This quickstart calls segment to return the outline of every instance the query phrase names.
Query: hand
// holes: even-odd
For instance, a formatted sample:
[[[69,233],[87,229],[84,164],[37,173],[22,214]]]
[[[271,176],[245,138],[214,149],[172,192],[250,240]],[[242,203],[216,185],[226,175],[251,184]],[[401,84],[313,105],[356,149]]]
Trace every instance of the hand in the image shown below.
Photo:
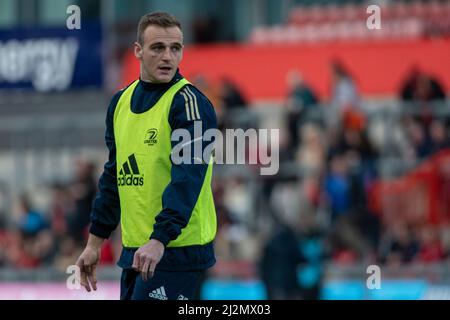
[[[141,272],[143,280],[146,281],[153,277],[156,266],[161,259],[164,253],[164,245],[159,241],[155,239],[151,239],[148,243],[141,247],[136,251],[134,256],[132,268],[137,272]]]
[[[91,234],[89,236],[88,243],[86,247],[77,260],[76,265],[80,268],[81,284],[88,292],[91,292],[91,286],[93,290],[97,290],[96,268],[98,264],[100,257],[100,250],[102,243],[105,240]]]
[[[97,290],[96,268],[100,257],[100,249],[95,250],[95,249],[90,247],[86,247],[77,260],[76,265],[80,268],[81,274],[80,272],[81,278],[81,284],[89,293],[91,290],[91,286],[93,290]]]

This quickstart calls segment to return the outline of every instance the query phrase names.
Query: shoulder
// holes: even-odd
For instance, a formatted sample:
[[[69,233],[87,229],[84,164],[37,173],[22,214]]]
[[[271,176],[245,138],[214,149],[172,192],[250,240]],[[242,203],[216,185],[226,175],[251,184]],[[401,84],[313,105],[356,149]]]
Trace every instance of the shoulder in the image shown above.
[[[114,112],[119,101],[122,95],[125,91],[127,89],[135,82],[133,80],[133,82],[122,88],[113,95],[110,101],[108,112],[110,114],[114,114]]]
[[[212,123],[213,127],[216,123],[216,116],[214,108],[210,101],[201,91],[191,84],[188,84],[182,88],[175,94],[174,98],[169,116],[169,120],[175,118],[179,121],[200,121]]]

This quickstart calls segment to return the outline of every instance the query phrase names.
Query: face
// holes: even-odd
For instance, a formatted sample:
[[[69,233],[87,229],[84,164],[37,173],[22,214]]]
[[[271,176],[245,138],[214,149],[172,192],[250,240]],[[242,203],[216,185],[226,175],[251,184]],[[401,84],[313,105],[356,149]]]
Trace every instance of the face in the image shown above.
[[[166,83],[171,81],[175,74],[182,58],[183,40],[183,36],[181,30],[177,27],[173,27],[165,28],[153,25],[149,25],[145,30],[143,37],[143,44],[135,43],[134,48],[135,55],[140,61],[140,75],[142,80],[154,83]]]

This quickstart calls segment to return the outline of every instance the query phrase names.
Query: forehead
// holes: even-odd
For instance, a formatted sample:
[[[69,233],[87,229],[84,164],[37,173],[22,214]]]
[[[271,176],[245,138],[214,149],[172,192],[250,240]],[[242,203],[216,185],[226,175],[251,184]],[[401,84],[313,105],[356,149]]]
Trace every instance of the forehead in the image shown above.
[[[177,43],[181,44],[183,40],[183,36],[181,30],[177,27],[172,27],[164,28],[159,26],[151,25],[145,29],[144,34],[144,38],[143,36],[144,43],[149,44],[160,42],[167,44]]]

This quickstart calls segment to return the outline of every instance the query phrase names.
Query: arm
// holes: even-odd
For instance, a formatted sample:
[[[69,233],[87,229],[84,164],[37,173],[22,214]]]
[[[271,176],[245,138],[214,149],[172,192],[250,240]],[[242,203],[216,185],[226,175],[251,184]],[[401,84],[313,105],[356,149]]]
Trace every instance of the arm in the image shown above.
[[[156,221],[149,242],[138,250],[135,254],[133,264],[136,270],[141,271],[144,280],[152,276],[155,268],[157,264],[160,260],[168,243],[172,240],[174,240],[180,235],[182,230],[188,223],[200,193],[207,170],[209,164],[199,163],[192,160],[192,164],[176,164],[172,163],[171,176],[171,180],[164,192],[162,198],[162,203],[163,209],[156,217]],[[182,128],[187,130],[191,133],[191,137],[194,137],[194,122],[191,117],[187,117],[186,112],[185,97],[182,90],[175,96],[169,116],[169,122],[173,131]],[[202,125],[202,134],[208,129],[213,128],[217,128],[217,122],[215,113],[213,107],[206,97],[205,97],[194,88],[189,86],[190,93],[195,94],[200,118]],[[202,155],[205,147],[209,145],[209,141],[202,141]],[[172,141],[172,149],[178,142]],[[192,158],[195,156],[193,150],[191,151]],[[193,143],[188,146],[193,149],[194,145]]]
[[[120,218],[120,205],[117,186],[116,173],[116,152],[113,127],[113,117],[115,108],[122,91],[113,97],[107,112],[105,140],[109,153],[109,158],[104,167],[104,171],[99,180],[99,192],[94,202],[91,214],[91,223],[87,245],[75,264],[80,268],[81,284],[89,293],[92,289],[96,290],[96,269],[100,256],[100,252],[101,246],[105,239],[109,238],[110,234],[118,225]]]
[[[95,198],[91,215],[91,224],[89,232],[95,236],[107,239],[117,226],[120,220],[120,204],[117,185],[116,164],[116,149],[113,124],[114,112],[122,91],[121,91],[113,97],[107,112],[106,123],[105,141],[109,152],[108,160],[104,166],[104,170],[99,180],[99,192],[96,198]]]

